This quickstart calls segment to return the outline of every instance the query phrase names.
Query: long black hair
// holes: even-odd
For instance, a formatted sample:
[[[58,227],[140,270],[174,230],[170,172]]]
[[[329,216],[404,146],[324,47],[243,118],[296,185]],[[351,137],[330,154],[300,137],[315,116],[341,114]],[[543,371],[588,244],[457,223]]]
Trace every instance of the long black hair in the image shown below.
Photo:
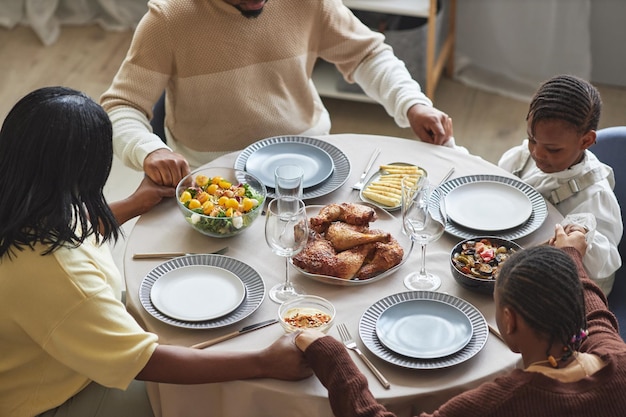
[[[17,102],[7,116],[0,131],[0,257],[13,254],[15,249],[22,250],[26,247],[32,248],[38,243],[49,245],[44,255],[62,246],[73,247],[80,245],[87,237],[94,235],[97,243],[119,238],[119,226],[104,198],[103,189],[111,169],[113,156],[112,143],[112,126],[107,114],[98,104],[81,92],[65,87],[45,87],[30,93]]]
[[[586,328],[586,320],[583,290],[576,266],[571,258],[563,250],[544,245],[517,251],[501,266],[496,283],[500,306],[511,306],[538,333],[547,337],[551,345],[557,342],[561,343],[572,351],[578,350],[580,339],[575,338]]]

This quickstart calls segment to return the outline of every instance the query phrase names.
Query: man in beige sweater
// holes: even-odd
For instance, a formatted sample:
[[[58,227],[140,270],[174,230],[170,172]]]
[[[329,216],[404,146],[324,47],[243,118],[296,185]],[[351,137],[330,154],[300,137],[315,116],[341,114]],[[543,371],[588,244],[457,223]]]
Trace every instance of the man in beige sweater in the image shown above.
[[[221,0],[149,0],[149,10],[138,26],[128,53],[111,86],[102,96],[101,102],[113,122],[115,152],[127,165],[142,170],[158,184],[174,186],[193,167],[201,165],[225,153],[241,149],[258,140],[276,135],[324,135],[330,133],[330,118],[311,79],[314,64],[319,57],[334,64],[349,82],[357,82],[369,96],[379,102],[401,127],[411,127],[422,141],[445,144],[452,136],[452,121],[446,114],[436,109],[411,77],[403,62],[395,57],[390,46],[384,43],[384,36],[364,26],[340,0]],[[167,145],[151,131],[152,107],[164,91],[166,95],[165,130]]]

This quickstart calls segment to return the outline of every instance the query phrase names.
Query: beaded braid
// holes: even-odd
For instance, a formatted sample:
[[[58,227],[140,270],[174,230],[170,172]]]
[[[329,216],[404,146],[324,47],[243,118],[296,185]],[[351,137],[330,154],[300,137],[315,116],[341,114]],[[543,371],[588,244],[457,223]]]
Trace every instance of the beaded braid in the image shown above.
[[[569,75],[560,75],[547,80],[539,87],[531,101],[526,119],[531,122],[531,132],[534,136],[536,122],[541,120],[550,119],[556,119],[563,120],[571,124],[576,130],[581,135],[591,130],[597,130],[601,112],[602,102],[598,90],[588,82],[580,78]]]
[[[501,267],[496,283],[500,304],[511,307],[520,314],[529,325],[539,333],[549,336],[549,348],[556,342],[562,343],[566,348],[562,360],[567,359],[573,352],[578,350],[582,341],[586,335],[586,320],[582,285],[575,265],[566,253],[556,248],[548,246],[538,246],[514,253]],[[549,357],[550,363],[554,366],[555,359]]]

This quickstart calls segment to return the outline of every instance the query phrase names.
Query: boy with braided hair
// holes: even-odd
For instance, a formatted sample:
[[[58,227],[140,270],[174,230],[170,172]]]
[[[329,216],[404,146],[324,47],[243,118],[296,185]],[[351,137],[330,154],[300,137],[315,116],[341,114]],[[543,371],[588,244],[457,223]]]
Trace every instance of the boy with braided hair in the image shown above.
[[[621,265],[621,260],[617,247],[621,239],[623,228],[619,204],[613,192],[615,182],[612,168],[600,162],[589,149],[596,142],[596,131],[600,117],[602,103],[598,90],[585,80],[569,75],[558,75],[544,82],[532,98],[526,118],[528,126],[528,138],[520,145],[505,152],[499,162],[499,166],[514,174],[533,187],[555,206],[565,218],[563,224],[567,233],[577,230],[585,233],[588,246],[582,262],[591,279],[608,295],[613,286],[615,272]]]

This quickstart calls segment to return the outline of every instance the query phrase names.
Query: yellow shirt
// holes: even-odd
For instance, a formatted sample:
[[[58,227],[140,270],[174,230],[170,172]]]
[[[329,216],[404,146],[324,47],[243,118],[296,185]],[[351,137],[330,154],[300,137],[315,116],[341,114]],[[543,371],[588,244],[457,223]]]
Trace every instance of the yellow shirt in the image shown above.
[[[43,246],[16,252],[13,258],[3,257],[0,261],[0,416],[33,416],[60,405],[93,381],[105,386],[125,389],[149,360],[157,345],[157,336],[144,331],[128,313],[119,300],[123,283],[107,245],[98,246],[86,241],[81,247],[69,249],[63,248],[42,257]]]

